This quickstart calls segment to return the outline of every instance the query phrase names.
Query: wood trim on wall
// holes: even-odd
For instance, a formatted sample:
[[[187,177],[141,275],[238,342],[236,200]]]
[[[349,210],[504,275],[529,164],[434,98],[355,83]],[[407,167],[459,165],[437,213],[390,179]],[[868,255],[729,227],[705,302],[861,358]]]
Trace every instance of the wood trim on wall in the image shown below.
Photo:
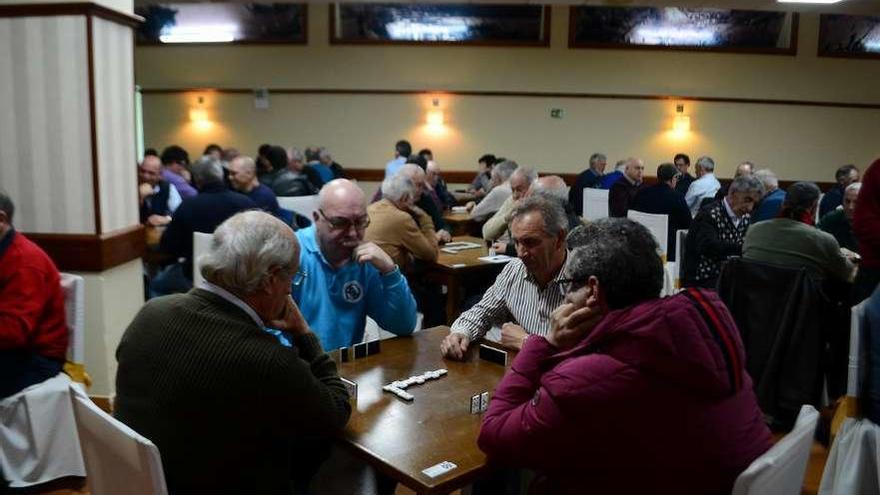
[[[96,4],[88,2],[79,3],[56,3],[32,4],[0,5],[0,17],[31,17],[77,15],[82,15],[92,17],[98,17],[115,23],[132,27],[137,27],[144,20],[138,16],[124,13]]]
[[[355,168],[346,168],[345,173],[348,178],[360,181],[373,182],[382,182],[385,173],[383,169]],[[476,166],[473,170],[446,170],[442,171],[442,177],[447,183],[454,184],[467,184],[471,182],[476,175]],[[541,171],[540,176],[555,175],[561,177],[570,187],[574,184],[579,173],[561,173],[557,172]],[[837,183],[831,182],[824,181],[818,182],[812,181],[823,191],[827,191]],[[787,188],[799,180],[785,180],[779,179],[779,187],[783,189]],[[655,176],[644,176],[644,182],[649,185],[655,184],[657,180]],[[719,180],[726,188],[732,180],[728,178],[719,178]]]
[[[100,272],[142,257],[146,249],[145,231],[143,225],[137,225],[100,235],[80,234],[24,233],[27,237],[38,245],[51,257],[60,271],[71,271]]]
[[[645,100],[750,104],[822,107],[880,110],[880,103],[842,102],[807,100],[770,99],[671,95],[582,93],[564,92],[483,91],[473,90],[436,90],[352,89],[277,88],[268,88],[269,94],[318,95],[441,95],[496,97],[551,98]],[[220,88],[193,87],[189,88],[141,88],[143,95],[158,94],[177,94],[195,92],[211,92],[223,94],[243,94],[252,95],[254,88]]]

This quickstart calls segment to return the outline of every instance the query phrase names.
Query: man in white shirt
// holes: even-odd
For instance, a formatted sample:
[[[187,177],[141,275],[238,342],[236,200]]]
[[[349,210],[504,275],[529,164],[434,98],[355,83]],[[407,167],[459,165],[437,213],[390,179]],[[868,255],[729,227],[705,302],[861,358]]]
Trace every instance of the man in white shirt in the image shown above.
[[[690,186],[685,196],[685,200],[691,212],[691,216],[696,216],[704,198],[714,198],[721,186],[714,173],[715,164],[713,158],[706,156],[701,156],[696,163],[696,172],[698,177]]]
[[[510,185],[510,178],[518,167],[517,163],[509,159],[494,166],[492,173],[491,184],[492,188],[478,205],[471,201],[466,205],[470,213],[470,217],[475,220],[481,221],[487,219],[501,208],[502,204],[512,195],[512,189]]]

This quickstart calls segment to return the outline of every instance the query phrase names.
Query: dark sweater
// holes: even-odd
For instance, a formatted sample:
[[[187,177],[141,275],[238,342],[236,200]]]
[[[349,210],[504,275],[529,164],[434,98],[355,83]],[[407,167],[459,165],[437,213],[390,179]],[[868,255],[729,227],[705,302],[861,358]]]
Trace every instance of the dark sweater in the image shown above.
[[[597,189],[601,188],[602,174],[590,168],[579,174],[574,184],[569,191],[569,203],[579,215],[583,212],[583,190],[586,188],[593,188]]]
[[[746,216],[741,220],[739,226],[735,226],[727,213],[723,200],[702,208],[691,224],[686,240],[684,267],[684,286],[689,287],[695,286],[714,289],[723,263],[730,257],[741,255],[745,235],[750,223],[750,217]]]
[[[691,221],[690,211],[683,197],[667,184],[660,183],[641,190],[636,195],[631,204],[629,209],[652,214],[668,214],[667,261],[675,261],[676,245],[676,231],[681,230],[686,230],[690,227]]]
[[[644,183],[633,184],[624,174],[611,186],[609,193],[609,217],[625,217],[633,199],[640,190],[644,188]]]
[[[179,258],[185,258],[184,274],[188,277],[192,277],[193,232],[213,233],[216,228],[228,218],[239,212],[258,207],[253,201],[244,195],[227,189],[221,181],[204,187],[197,196],[185,199],[175,213],[171,222],[163,234],[160,245],[160,250]]]
[[[298,439],[305,436],[330,435],[345,426],[350,414],[347,391],[339,379],[334,362],[322,350],[316,336],[312,333],[296,338],[294,348],[285,347],[256,324],[244,311],[215,294],[196,288],[189,293],[158,298],[147,302],[126,330],[117,349],[116,417],[155,443],[159,449],[170,493],[245,493],[262,494],[289,493],[290,457],[309,456]]]

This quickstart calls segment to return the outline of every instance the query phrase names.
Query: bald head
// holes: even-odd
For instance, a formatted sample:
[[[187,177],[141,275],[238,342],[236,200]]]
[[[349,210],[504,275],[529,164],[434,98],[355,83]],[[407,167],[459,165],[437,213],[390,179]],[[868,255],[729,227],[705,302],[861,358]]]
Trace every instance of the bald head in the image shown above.
[[[359,207],[365,210],[366,201],[363,191],[355,184],[349,180],[345,179],[336,179],[329,182],[322,187],[319,193],[319,207],[329,214],[328,210],[335,210],[341,208],[349,209]]]
[[[144,157],[143,161],[138,170],[139,176],[139,181],[142,183],[147,183],[152,186],[156,186],[161,181],[162,165],[160,158],[153,155],[149,155]]]

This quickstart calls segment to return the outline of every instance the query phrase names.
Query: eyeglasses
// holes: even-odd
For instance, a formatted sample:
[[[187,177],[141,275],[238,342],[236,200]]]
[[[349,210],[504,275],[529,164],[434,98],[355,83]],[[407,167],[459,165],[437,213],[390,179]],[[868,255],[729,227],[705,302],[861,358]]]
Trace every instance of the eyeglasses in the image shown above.
[[[353,219],[342,217],[328,217],[319,207],[318,211],[323,218],[329,223],[332,229],[337,230],[347,230],[353,226],[358,231],[366,229],[370,223],[370,219],[368,215],[366,215]]]
[[[558,283],[561,291],[563,295],[579,290],[586,285],[584,280],[568,278],[559,279]]]
[[[292,279],[292,284],[294,287],[298,287],[302,285],[304,281],[307,276],[307,272],[303,270],[298,270],[294,275]]]

